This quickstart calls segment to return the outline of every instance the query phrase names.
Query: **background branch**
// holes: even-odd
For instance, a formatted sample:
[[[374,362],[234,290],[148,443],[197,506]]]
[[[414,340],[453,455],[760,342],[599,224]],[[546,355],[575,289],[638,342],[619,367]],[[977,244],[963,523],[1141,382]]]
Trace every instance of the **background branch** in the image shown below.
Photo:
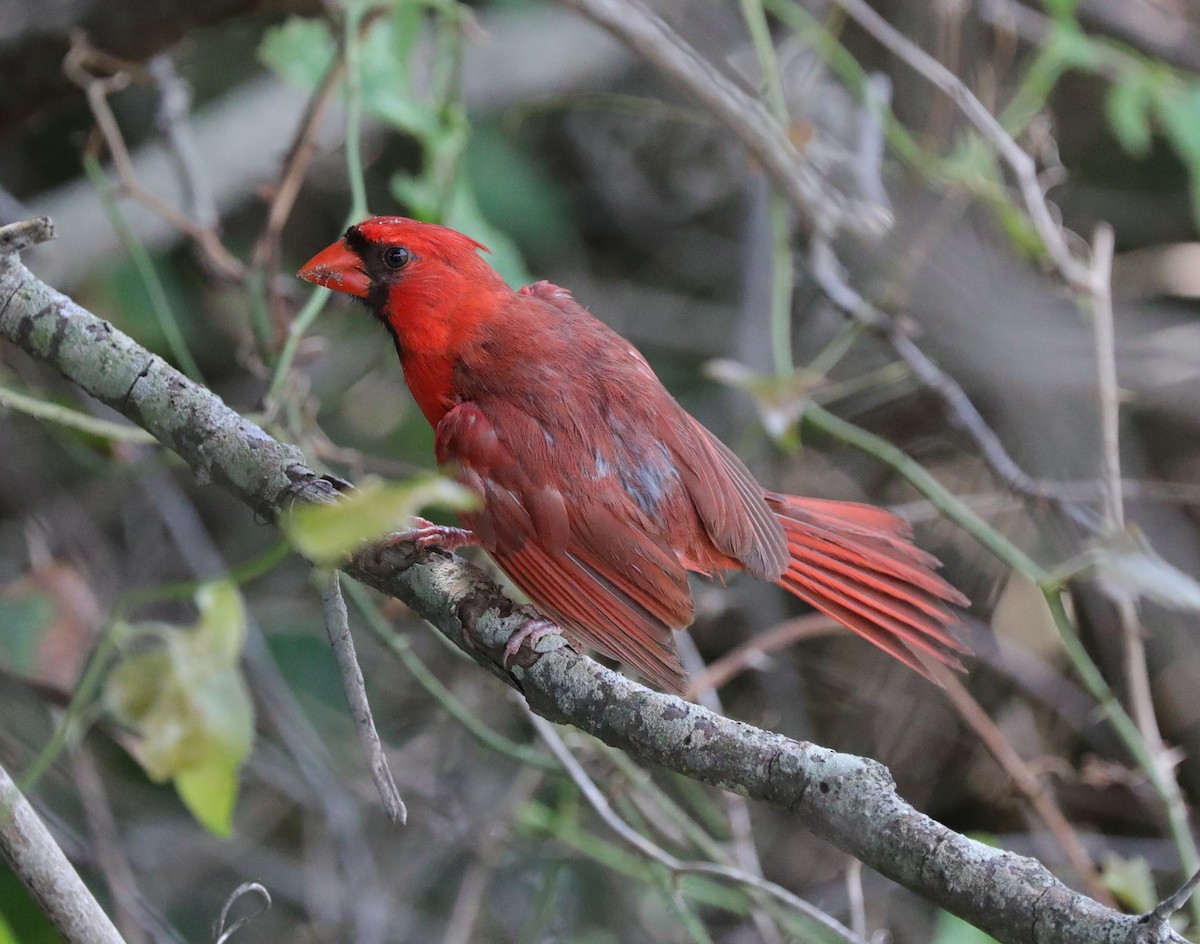
[[[0,765],[0,851],[55,927],[69,944],[124,944],[124,940],[4,768]]]

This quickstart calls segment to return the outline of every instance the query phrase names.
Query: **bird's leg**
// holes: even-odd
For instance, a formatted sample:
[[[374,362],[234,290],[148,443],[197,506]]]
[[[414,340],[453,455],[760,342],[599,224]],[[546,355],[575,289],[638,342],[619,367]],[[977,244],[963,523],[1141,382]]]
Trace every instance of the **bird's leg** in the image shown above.
[[[472,530],[448,526],[437,525],[423,518],[413,517],[413,526],[407,530],[393,533],[385,539],[385,544],[389,547],[404,543],[413,543],[422,549],[434,546],[452,552],[464,547],[479,545],[479,539]]]
[[[561,634],[562,630],[559,626],[544,617],[531,607],[519,607],[529,618],[525,625],[511,636],[506,646],[502,660],[502,667],[507,669],[509,660],[518,652],[522,645],[528,641],[531,650],[543,636],[553,634]]]

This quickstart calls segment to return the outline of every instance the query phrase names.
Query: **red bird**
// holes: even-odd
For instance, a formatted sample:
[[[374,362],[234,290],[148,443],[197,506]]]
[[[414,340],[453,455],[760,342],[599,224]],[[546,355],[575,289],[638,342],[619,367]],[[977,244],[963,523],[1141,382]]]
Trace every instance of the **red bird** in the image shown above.
[[[479,509],[463,515],[465,530],[427,525],[414,533],[424,542],[453,548],[477,542],[535,605],[581,640],[632,668],[664,690],[679,692],[687,685],[672,635],[695,618],[687,571],[713,577],[735,568],[778,584],[929,678],[920,652],[957,667],[963,647],[950,633],[968,599],[934,573],[938,561],[909,542],[910,529],[901,518],[871,505],[793,497],[764,489],[735,455],[675,401],[634,346],[592,316],[565,290],[544,281],[513,291],[479,254],[485,247],[452,229],[399,217],[378,217],[349,228],[344,238],[317,254],[299,271],[300,278],[361,298],[392,335],[411,394],[436,432],[436,459],[483,499]]]

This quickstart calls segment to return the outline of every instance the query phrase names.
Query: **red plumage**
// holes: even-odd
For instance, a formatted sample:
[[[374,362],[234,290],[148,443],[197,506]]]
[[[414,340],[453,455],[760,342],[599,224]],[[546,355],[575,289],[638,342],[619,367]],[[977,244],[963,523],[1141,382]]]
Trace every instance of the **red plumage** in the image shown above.
[[[918,652],[958,667],[957,654],[965,651],[951,633],[966,598],[934,573],[938,561],[910,543],[907,523],[871,505],[800,498],[765,491],[739,459],[672,399],[635,347],[593,317],[563,289],[543,281],[514,292],[479,254],[480,244],[447,228],[396,217],[368,219],[307,263],[300,277],[362,298],[392,333],[412,396],[436,431],[437,461],[483,498],[480,509],[464,515],[464,523],[498,565],[539,608],[582,641],[628,665],[665,690],[681,691],[686,685],[672,633],[692,623],[694,612],[687,571],[713,576],[734,568],[777,583],[929,678]]]

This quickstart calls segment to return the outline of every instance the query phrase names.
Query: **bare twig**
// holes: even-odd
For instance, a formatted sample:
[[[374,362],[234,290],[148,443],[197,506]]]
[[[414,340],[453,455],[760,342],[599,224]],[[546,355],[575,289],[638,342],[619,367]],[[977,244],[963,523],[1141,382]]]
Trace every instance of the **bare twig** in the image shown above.
[[[1115,239],[1113,229],[1108,224],[1099,224],[1096,229],[1093,244],[1093,259],[1089,283],[1092,308],[1101,422],[1103,505],[1107,528],[1113,532],[1123,530],[1125,523],[1121,479],[1119,428],[1120,393],[1117,377],[1114,320],[1111,287],[1112,265]]]
[[[847,867],[845,877],[851,922],[851,926],[855,933],[863,937],[867,937],[865,905],[862,877],[863,866],[860,860],[851,858]]]
[[[338,664],[344,690],[355,724],[365,758],[387,813],[392,822],[399,825],[406,822],[407,810],[393,779],[374,722],[348,624],[348,617],[337,571],[318,572],[318,582],[327,632]]]
[[[178,165],[182,185],[187,197],[191,216],[201,227],[216,233],[220,222],[219,213],[212,187],[203,166],[189,120],[192,100],[191,89],[178,72],[171,57],[163,52],[151,59],[146,68],[159,93],[158,124]]]
[[[247,882],[238,886],[227,898],[223,906],[218,920],[214,928],[214,944],[224,944],[243,926],[259,917],[271,908],[272,900],[269,891],[258,882]],[[226,927],[230,909],[241,899],[251,893],[260,897],[259,909],[240,918],[231,925]]]
[[[737,865],[748,872],[761,878],[763,874],[760,857],[755,841],[748,803],[745,798],[726,792],[723,797],[733,842],[733,850]],[[682,632],[677,638],[680,658],[688,675],[693,677],[705,669],[704,659],[691,636]],[[751,910],[752,919],[765,944],[783,944],[779,930],[766,912],[759,908]],[[707,686],[695,689],[699,702],[710,710],[719,713],[724,713],[721,700],[715,687]]]
[[[971,438],[983,458],[1002,481],[1017,493],[1033,499],[1051,503],[1067,517],[1088,531],[1096,531],[1100,521],[1093,512],[1079,502],[1046,490],[1017,464],[957,381],[938,366],[912,339],[902,322],[876,306],[850,285],[845,271],[824,234],[816,232],[810,243],[809,261],[812,273],[824,295],[848,316],[882,334],[925,387],[938,395],[945,403],[952,421]]]
[[[1170,941],[1186,944],[1185,940],[1170,927],[1169,919],[1184,907],[1200,885],[1200,871],[1197,871],[1178,889],[1140,919],[1140,923],[1145,925],[1150,934],[1145,940],[1152,942]]]
[[[875,72],[868,77],[863,89],[863,105],[859,112],[858,139],[854,154],[854,168],[859,188],[864,198],[890,210],[890,199],[882,180],[886,139],[886,117],[889,111],[892,92],[891,80],[885,73]]]
[[[759,100],[730,81],[655,14],[632,0],[561,0],[564,4],[591,18],[658,67],[666,75],[699,99],[746,147],[799,212],[818,224],[834,230],[846,230],[865,236],[877,235],[890,226],[891,218],[881,207],[847,198],[816,172],[796,149],[781,126]]]
[[[956,75],[893,27],[864,0],[835,0],[844,11],[878,41],[951,99],[1010,168],[1017,183],[1024,207],[1046,250],[1048,257],[1062,278],[1075,289],[1086,292],[1090,288],[1091,270],[1073,254],[1063,230],[1050,209],[1035,162],[1004,129],[996,118]]]
[[[362,816],[353,795],[345,789],[345,778],[334,767],[334,763],[319,734],[313,728],[269,650],[261,629],[249,615],[243,658],[256,699],[292,759],[309,793],[304,799],[314,801],[337,848],[343,883],[356,890],[355,902],[347,902],[343,914],[355,925],[355,941],[371,940],[376,928],[387,924],[390,893],[381,883],[378,867],[364,831]],[[196,576],[208,580],[229,576],[226,563],[192,502],[169,474],[160,469],[145,471],[140,477],[141,487],[158,514],[187,568]]]
[[[69,944],[124,944],[123,938],[81,879],[49,832],[4,768],[0,765],[0,852],[54,926]]]
[[[114,920],[128,944],[140,944],[148,939],[142,925],[143,911],[137,892],[137,882],[127,857],[121,845],[116,821],[106,795],[101,777],[86,740],[80,740],[69,747],[72,771],[81,802],[87,815],[87,823],[95,851],[113,900],[115,914]]]
[[[1145,744],[1163,792],[1163,802],[1174,833],[1181,838],[1179,853],[1184,870],[1195,871],[1197,866],[1194,841],[1191,836],[1188,810],[1174,770],[1175,761],[1162,736],[1156,713],[1136,595],[1126,588],[1101,580],[1100,588],[1113,604],[1123,643],[1125,671],[1131,714]],[[1106,530],[1112,535],[1125,529],[1120,457],[1120,393],[1117,376],[1114,320],[1111,287],[1112,265],[1115,238],[1112,227],[1101,223],[1095,230],[1090,286],[1099,394],[1102,453],[1102,495]],[[1192,917],[1200,921],[1200,904],[1192,904]]]
[[[254,264],[260,267],[277,258],[279,237],[295,203],[317,147],[317,131],[345,69],[345,58],[339,54],[330,66],[308,103],[286,155],[278,180],[274,186],[265,224],[254,251]]]
[[[103,57],[92,48],[82,33],[77,33],[62,66],[70,79],[82,88],[112,159],[114,167],[125,191],[193,240],[219,276],[239,282],[245,277],[245,266],[224,247],[214,229],[201,223],[143,186],[139,181],[117,120],[108,101],[108,96],[129,86],[133,81],[133,73],[122,68],[106,78],[98,78],[91,70],[99,61],[108,70],[116,66],[110,57]]]
[[[0,255],[19,254],[34,246],[54,239],[55,235],[53,222],[48,216],[43,216],[11,223],[0,228]]]
[[[513,832],[513,820],[543,781],[545,772],[534,768],[522,767],[498,808],[488,813],[488,829],[475,848],[473,858],[462,878],[457,895],[440,944],[468,944],[480,938],[475,929],[490,883],[501,860],[505,842]]]
[[[1072,866],[1083,880],[1089,895],[1113,908],[1115,903],[1075,830],[1060,809],[1050,793],[1017,752],[999,727],[987,714],[955,674],[936,665],[934,669],[945,695],[962,719],[975,733],[996,762],[1009,777],[1057,842]]]
[[[735,677],[757,666],[766,656],[804,640],[822,637],[841,630],[840,624],[823,614],[815,613],[790,619],[765,632],[757,633],[709,664],[700,672],[691,673],[691,681],[685,697],[693,698],[706,689],[719,690]]]
[[[588,802],[610,829],[645,856],[677,874],[701,874],[722,878],[763,892],[810,918],[841,940],[855,944],[867,944],[863,939],[822,911],[784,888],[746,870],[709,862],[691,862],[682,860],[667,852],[622,820],[612,808],[604,794],[583,768],[552,725],[526,706],[526,712],[535,729],[562,765]]]

